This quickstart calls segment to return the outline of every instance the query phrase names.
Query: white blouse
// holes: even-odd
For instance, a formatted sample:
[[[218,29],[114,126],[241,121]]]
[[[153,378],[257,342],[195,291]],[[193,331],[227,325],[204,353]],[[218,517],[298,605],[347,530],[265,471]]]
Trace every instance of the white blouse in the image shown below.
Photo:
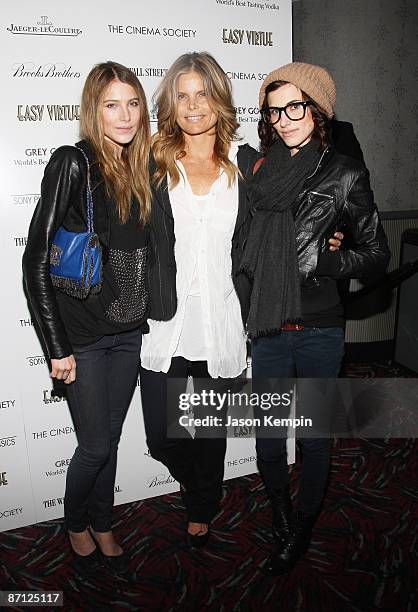
[[[179,160],[178,165],[181,177],[177,186],[168,190],[174,219],[175,243],[175,256],[177,268],[176,282],[178,303],[176,314],[168,321],[149,320],[150,332],[142,337],[141,365],[148,370],[167,372],[170,367],[172,357],[181,356],[189,360],[207,360],[209,374],[214,378],[220,377],[227,378],[240,375],[246,366],[246,337],[242,322],[239,301],[232,282],[231,246],[238,210],[238,180],[228,189],[228,176],[222,171],[212,186],[209,193],[203,196],[197,196],[193,193],[183,166]],[[237,144],[232,142],[229,156],[236,164]]]

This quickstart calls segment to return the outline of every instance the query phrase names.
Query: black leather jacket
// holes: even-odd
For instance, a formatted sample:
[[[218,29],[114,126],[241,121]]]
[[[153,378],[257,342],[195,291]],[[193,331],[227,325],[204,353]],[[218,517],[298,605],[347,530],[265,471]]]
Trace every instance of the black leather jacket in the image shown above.
[[[381,224],[369,182],[369,175],[365,166],[355,159],[339,154],[329,148],[322,154],[317,167],[312,175],[307,178],[303,189],[292,207],[295,223],[301,285],[308,288],[321,283],[321,277],[328,276],[335,279],[348,278],[362,278],[384,272],[390,259],[390,253],[384,231]],[[353,248],[344,249],[344,241],[342,249],[336,252],[330,252],[328,241],[337,229],[351,235]]]
[[[41,186],[41,197],[36,208],[30,225],[27,244],[23,258],[24,284],[34,318],[46,351],[50,358],[62,358],[74,353],[61,317],[54,287],[51,282],[49,270],[49,252],[51,243],[58,227],[62,225],[69,231],[82,232],[87,230],[87,208],[86,204],[87,166],[84,156],[77,148],[70,146],[63,146],[54,151],[46,168]],[[113,206],[109,199],[101,173],[95,161],[94,151],[85,140],[76,144],[83,149],[89,160],[91,185],[93,196],[93,215],[94,231],[98,234],[102,249],[104,264],[108,257],[110,233],[110,223],[109,212]]]

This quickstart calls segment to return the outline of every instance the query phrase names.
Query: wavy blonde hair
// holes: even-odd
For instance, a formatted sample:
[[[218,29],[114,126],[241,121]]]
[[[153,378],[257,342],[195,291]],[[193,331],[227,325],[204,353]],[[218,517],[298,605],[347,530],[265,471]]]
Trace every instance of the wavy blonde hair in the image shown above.
[[[148,109],[144,91],[139,81],[133,72],[124,66],[115,62],[109,61],[94,66],[87,77],[82,93],[80,115],[80,131],[81,137],[88,141],[94,150],[109,196],[115,200],[121,223],[125,223],[130,216],[132,195],[138,200],[140,222],[144,224],[149,220],[151,205],[151,193],[149,175],[149,158],[151,141]],[[140,123],[138,131],[131,142],[123,148],[121,158],[116,157],[115,149],[105,140],[102,117],[102,105],[107,87],[115,80],[130,85],[135,91],[139,101],[140,111]]]
[[[176,164],[176,160],[186,156],[184,134],[176,122],[177,110],[177,84],[179,76],[194,71],[201,76],[210,107],[218,114],[214,152],[215,160],[228,176],[228,183],[230,187],[235,180],[238,172],[237,167],[228,157],[231,142],[239,139],[236,133],[239,126],[233,104],[231,83],[225,73],[216,61],[208,52],[182,54],[170,67],[154,96],[154,104],[157,110],[158,130],[152,140],[152,150],[157,166],[153,179],[159,186],[166,175],[170,175],[172,187],[176,186],[181,178]]]

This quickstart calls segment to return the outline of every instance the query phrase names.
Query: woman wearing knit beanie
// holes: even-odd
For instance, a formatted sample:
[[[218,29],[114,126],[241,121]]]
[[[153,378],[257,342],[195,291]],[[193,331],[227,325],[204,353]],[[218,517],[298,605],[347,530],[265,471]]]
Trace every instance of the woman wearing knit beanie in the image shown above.
[[[360,162],[335,152],[330,144],[328,123],[334,112],[336,89],[331,75],[323,67],[302,63],[290,63],[271,72],[261,86],[259,103],[262,118],[258,124],[264,161],[255,175],[251,191],[254,215],[240,270],[252,279],[253,287],[247,329],[252,341],[252,371],[257,386],[263,379],[300,378],[337,378],[344,351],[344,329],[343,310],[337,289],[337,279],[365,277],[383,272],[389,262],[390,254],[370,188],[367,169]],[[257,434],[257,454],[259,467],[272,505],[275,549],[268,566],[270,573],[276,575],[290,570],[309,546],[312,528],[321,508],[329,472],[331,449],[331,438],[301,438],[302,464],[296,508],[293,513],[289,493],[285,435],[269,428],[269,432],[260,430]],[[354,245],[351,249],[329,252],[326,241],[340,228],[352,235]],[[303,405],[304,415],[310,406]]]

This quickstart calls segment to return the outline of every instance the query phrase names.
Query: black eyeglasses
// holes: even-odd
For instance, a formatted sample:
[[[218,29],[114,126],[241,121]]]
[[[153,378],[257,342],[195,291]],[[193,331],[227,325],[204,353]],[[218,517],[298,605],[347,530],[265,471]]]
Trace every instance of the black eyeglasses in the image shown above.
[[[313,103],[310,101],[299,101],[290,103],[283,107],[269,107],[262,110],[261,113],[264,122],[274,126],[280,120],[282,111],[284,111],[285,115],[292,121],[298,121],[304,119],[306,112],[306,108]]]

